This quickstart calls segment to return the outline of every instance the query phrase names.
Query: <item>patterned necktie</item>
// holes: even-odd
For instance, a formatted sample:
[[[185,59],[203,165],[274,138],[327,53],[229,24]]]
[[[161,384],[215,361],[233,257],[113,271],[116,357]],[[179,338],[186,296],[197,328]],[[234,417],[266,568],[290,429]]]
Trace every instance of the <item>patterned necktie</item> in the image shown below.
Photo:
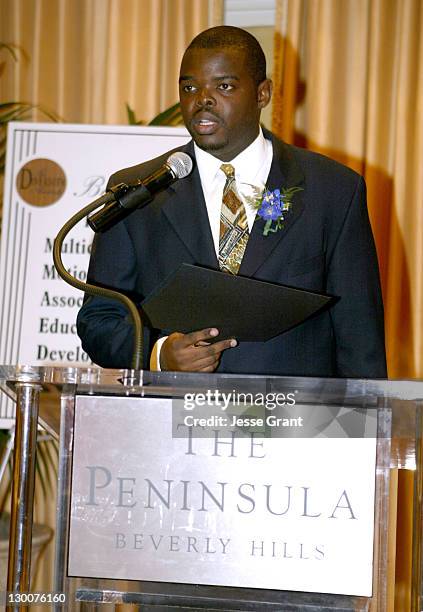
[[[248,226],[245,207],[237,194],[234,170],[234,167],[230,164],[222,164],[220,168],[225,174],[227,178],[223,192],[220,222],[219,257],[219,265],[221,270],[235,275],[238,273],[248,240],[249,236]]]

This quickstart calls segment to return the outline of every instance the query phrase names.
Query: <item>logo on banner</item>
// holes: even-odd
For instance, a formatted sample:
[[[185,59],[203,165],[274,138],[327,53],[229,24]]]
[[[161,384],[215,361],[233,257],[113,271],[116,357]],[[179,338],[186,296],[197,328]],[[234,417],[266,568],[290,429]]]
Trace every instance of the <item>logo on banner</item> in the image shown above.
[[[51,160],[43,158],[38,158],[30,161],[21,168],[16,179],[16,184],[17,190],[21,198],[30,205],[37,206],[47,206],[53,204],[59,200],[65,191],[66,185],[66,176],[61,166],[57,163]]]

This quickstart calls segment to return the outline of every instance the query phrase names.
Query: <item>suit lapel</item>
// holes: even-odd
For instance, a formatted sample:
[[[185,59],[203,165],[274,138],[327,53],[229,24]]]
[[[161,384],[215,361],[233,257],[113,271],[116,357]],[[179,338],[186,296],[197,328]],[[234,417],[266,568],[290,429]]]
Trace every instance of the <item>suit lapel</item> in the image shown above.
[[[195,166],[193,172],[186,178],[177,181],[168,189],[174,193],[167,199],[163,208],[163,212],[173,228],[190,252],[195,262],[206,267],[219,268],[214,246],[212,235],[198,169]],[[273,251],[301,215],[304,209],[304,201],[303,194],[301,191],[294,194],[292,207],[286,219],[284,229],[263,236],[264,221],[260,217],[256,217],[239,272],[242,276],[253,276],[262,265],[271,255]],[[263,130],[267,138],[271,138],[273,145],[273,158],[267,182],[267,189],[272,190],[285,187],[303,186],[304,176],[287,145],[275,138],[267,131]],[[195,163],[194,147],[192,141],[180,149],[189,154]]]
[[[255,220],[240,268],[239,274],[243,276],[253,276],[256,272],[270,256],[273,251],[303,212],[304,208],[304,199],[301,191],[294,194],[291,209],[286,218],[284,228],[274,233],[263,236],[264,220],[257,216]],[[304,176],[287,145],[273,137],[273,160],[266,185],[269,190],[302,186],[304,182]],[[271,137],[270,133],[264,130],[266,138]]]
[[[191,253],[195,262],[206,267],[218,268],[218,263],[216,255],[200,178],[197,167],[193,171],[187,178],[176,181],[169,189],[173,191],[173,195],[167,200],[163,208],[163,212],[175,231]],[[188,153],[195,163],[195,156],[192,141],[181,149]]]

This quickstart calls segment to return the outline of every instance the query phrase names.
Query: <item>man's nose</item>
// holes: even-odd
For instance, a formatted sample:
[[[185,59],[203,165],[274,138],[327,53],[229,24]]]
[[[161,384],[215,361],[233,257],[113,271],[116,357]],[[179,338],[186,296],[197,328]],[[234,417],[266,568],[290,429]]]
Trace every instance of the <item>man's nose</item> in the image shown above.
[[[198,93],[196,101],[197,106],[202,107],[207,106],[211,106],[215,104],[215,99],[212,94],[210,90],[204,87],[198,91]]]

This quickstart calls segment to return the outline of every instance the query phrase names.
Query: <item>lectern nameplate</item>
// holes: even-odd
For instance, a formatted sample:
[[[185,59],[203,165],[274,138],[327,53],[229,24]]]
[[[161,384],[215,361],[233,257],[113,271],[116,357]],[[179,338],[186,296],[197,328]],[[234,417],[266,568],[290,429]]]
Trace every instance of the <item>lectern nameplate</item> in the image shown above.
[[[261,438],[256,435],[237,437],[219,436],[218,427],[213,438],[172,438],[172,400],[152,398],[125,398],[79,396],[76,401],[68,575],[75,576],[219,585],[371,596],[372,580],[376,442],[374,438],[327,438],[301,439]]]

